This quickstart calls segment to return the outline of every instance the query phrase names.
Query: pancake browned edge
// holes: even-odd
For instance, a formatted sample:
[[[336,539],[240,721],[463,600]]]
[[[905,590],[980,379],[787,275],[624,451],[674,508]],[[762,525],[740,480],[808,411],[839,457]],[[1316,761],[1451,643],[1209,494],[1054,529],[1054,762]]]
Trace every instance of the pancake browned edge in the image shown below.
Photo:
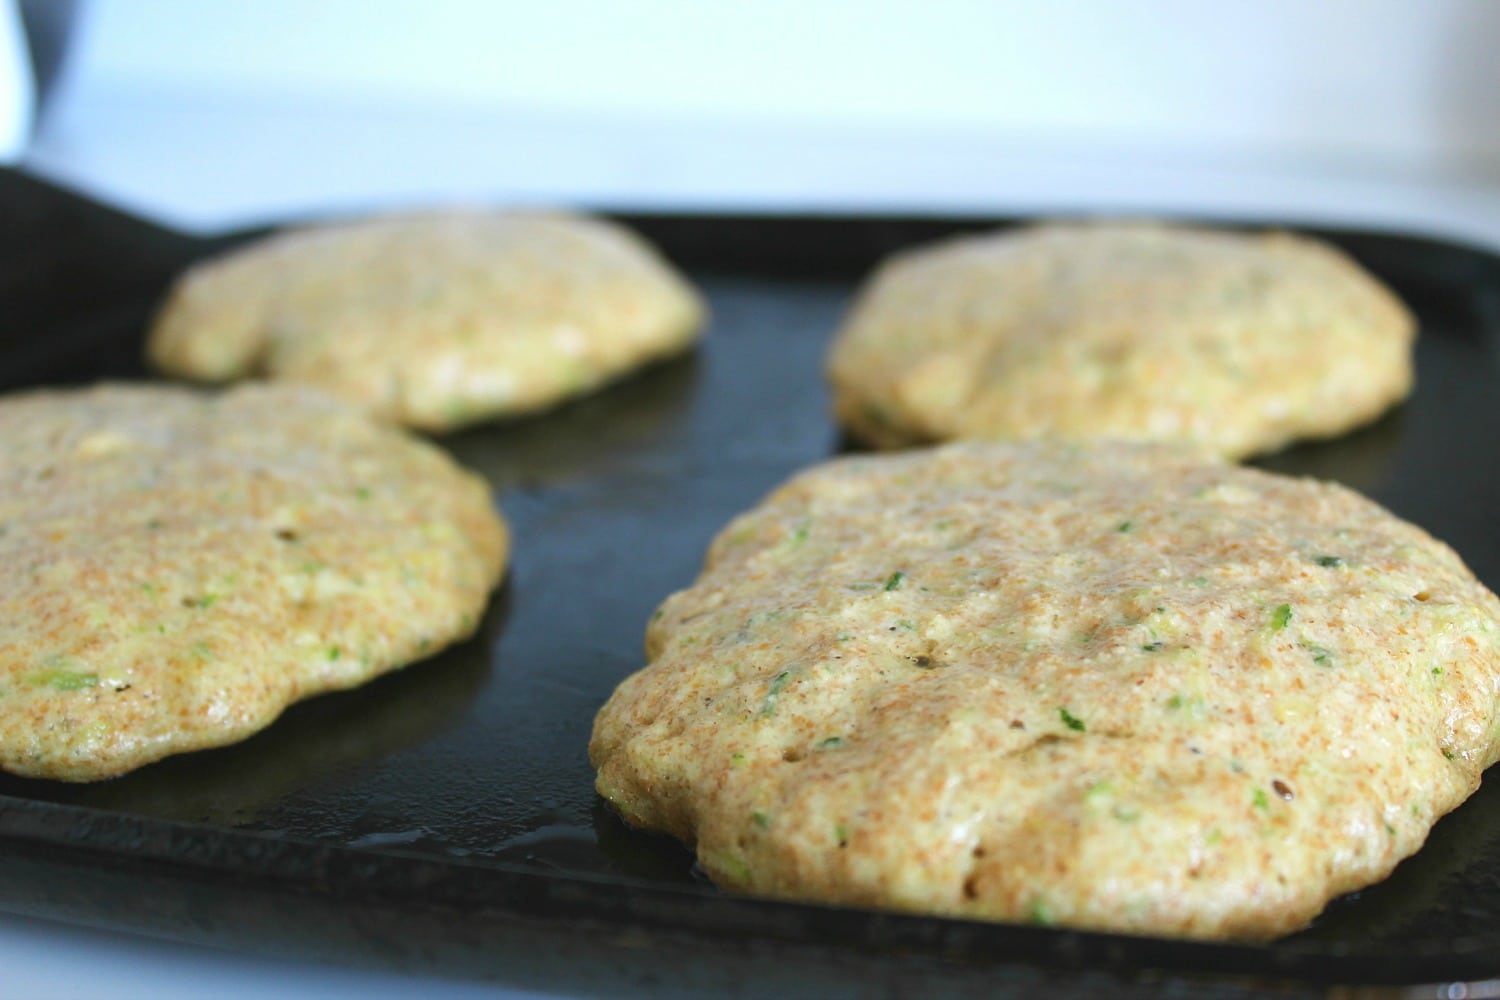
[[[886,262],[866,285],[828,354],[837,417],[855,436],[882,448],[953,439],[1112,438],[1194,444],[1234,458],[1278,449],[1294,440],[1335,436],[1370,421],[1411,392],[1415,321],[1394,294],[1342,252],[1319,240],[1282,233],[1251,234],[1139,222],[1055,223],[958,238],[904,252]]]
[[[308,389],[256,386],[210,394],[180,388],[115,385],[83,390],[34,391],[0,400],[0,768],[23,776],[79,781],[109,778],[171,754],[237,742],[270,724],[288,704],[318,693],[348,688],[437,651],[473,632],[505,564],[509,537],[483,482],[436,448]]]
[[[433,432],[449,430],[488,419],[535,412],[592,390],[649,363],[686,350],[698,336],[706,312],[700,296],[648,244],[620,225],[562,212],[455,210],[387,216],[286,231],[194,266],[176,281],[150,332],[146,353],[158,370],[187,378],[214,382],[256,376],[317,386],[382,417]]]
[[[1469,796],[1496,755],[1496,692],[1500,687],[1500,603],[1444,544],[1342,486],[1242,469],[1176,446],[1032,443],[954,444],[940,449],[837,460],[800,474],[726,527],[713,543],[700,579],[663,602],[646,632],[647,668],[623,681],[596,718],[590,749],[599,791],[628,822],[694,843],[701,867],[723,888],[749,893],[974,918],[1211,939],[1267,939],[1305,926],[1333,897],[1380,880],[1423,843],[1433,822]]]

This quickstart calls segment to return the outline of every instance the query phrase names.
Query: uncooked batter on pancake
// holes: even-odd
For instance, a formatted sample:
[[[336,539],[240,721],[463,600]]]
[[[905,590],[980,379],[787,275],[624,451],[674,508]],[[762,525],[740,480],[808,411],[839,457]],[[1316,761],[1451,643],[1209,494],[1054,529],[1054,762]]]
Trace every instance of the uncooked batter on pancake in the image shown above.
[[[505,565],[509,539],[484,483],[432,446],[309,389],[250,386],[220,394],[165,387],[117,385],[85,390],[35,391],[0,399],[0,768],[24,776],[80,781],[109,778],[170,754],[236,742],[269,725],[288,704],[321,692],[348,688],[433,653],[473,632]]]
[[[650,246],[622,227],[597,219],[560,213],[509,211],[454,212],[396,216],[287,231],[200,264],[178,279],[149,336],[148,354],[155,367],[176,376],[213,381],[259,376],[317,386],[384,417],[434,432],[546,408],[690,346],[702,326],[704,310],[699,296]]]
[[[1343,253],[1321,241],[1280,233],[1256,235],[1144,223],[1077,223],[1048,225],[960,238],[905,252],[886,263],[867,284],[829,354],[837,417],[857,436],[883,448],[951,439],[1114,438],[1198,444],[1231,458],[1270,451],[1299,439],[1336,436],[1374,419],[1411,391],[1414,320],[1394,295]]]
[[[666,599],[647,630],[648,667],[624,681],[597,716],[590,749],[599,791],[629,822],[695,843],[700,864],[720,886],[758,894],[978,918],[1204,938],[1261,939],[1300,929],[1334,897],[1377,881],[1422,844],[1432,823],[1470,795],[1497,754],[1495,690],[1500,689],[1500,603],[1446,546],[1344,487],[1242,469],[1175,446],[968,443],[906,454],[840,459],[797,476],[717,536],[698,582]]]

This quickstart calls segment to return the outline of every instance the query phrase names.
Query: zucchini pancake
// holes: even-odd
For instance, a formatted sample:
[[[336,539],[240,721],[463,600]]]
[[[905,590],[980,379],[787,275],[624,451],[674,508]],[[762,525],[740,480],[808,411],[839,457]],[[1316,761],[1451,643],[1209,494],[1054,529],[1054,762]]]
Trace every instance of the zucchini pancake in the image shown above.
[[[1448,547],[1345,487],[1242,468],[1195,450],[1161,444],[959,443],[933,450],[838,459],[798,475],[726,527],[713,543],[700,579],[662,603],[645,636],[649,666],[623,681],[596,718],[590,750],[600,792],[630,824],[671,834],[694,846],[702,868],[723,888],[771,896],[985,919],[1211,939],[1266,939],[1302,928],[1334,897],[1377,881],[1422,845],[1432,824],[1470,795],[1497,754],[1496,695],[1500,687],[1500,603]]]
[[[109,778],[170,754],[233,743],[267,726],[291,703],[322,692],[348,688],[435,652],[473,632],[505,565],[509,537],[483,482],[431,445],[312,390],[256,385],[214,394],[172,387],[121,384],[80,390],[33,391],[0,399],[0,766],[16,775],[77,781]]]

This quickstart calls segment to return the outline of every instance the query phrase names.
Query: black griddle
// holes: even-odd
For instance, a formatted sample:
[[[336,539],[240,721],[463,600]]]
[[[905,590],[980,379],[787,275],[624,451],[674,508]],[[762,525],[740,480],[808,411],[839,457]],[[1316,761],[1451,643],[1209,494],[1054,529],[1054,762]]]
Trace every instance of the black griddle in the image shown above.
[[[595,797],[585,751],[593,714],[619,680],[640,666],[643,625],[663,595],[692,581],[715,530],[793,472],[845,447],[829,417],[821,357],[857,283],[884,254],[934,238],[1018,219],[619,215],[656,243],[706,291],[714,317],[702,349],[549,414],[446,436],[441,443],[490,480],[517,538],[512,571],[474,640],[366,687],[305,702],[243,745],[172,758],[111,782],[76,786],[0,776],[0,909],[260,953],[307,956],[592,995],[738,993],[782,996],[1032,994],[1042,990],[1176,996],[1300,995],[1500,976],[1500,781],[1493,780],[1434,830],[1427,846],[1385,882],[1334,903],[1311,929],[1267,946],[1218,945],[929,918],[727,897],[694,872],[692,854],[674,842],[627,829]],[[1500,588],[1500,257],[1440,240],[1367,232],[1309,230],[1344,247],[1404,296],[1421,319],[1418,391],[1407,404],[1370,427],[1337,441],[1294,448],[1256,463],[1273,470],[1342,480],[1451,543],[1492,588]],[[203,240],[165,230],[14,171],[0,171],[0,389],[148,377],[140,360],[144,324],[174,274],[187,263],[257,234]]]

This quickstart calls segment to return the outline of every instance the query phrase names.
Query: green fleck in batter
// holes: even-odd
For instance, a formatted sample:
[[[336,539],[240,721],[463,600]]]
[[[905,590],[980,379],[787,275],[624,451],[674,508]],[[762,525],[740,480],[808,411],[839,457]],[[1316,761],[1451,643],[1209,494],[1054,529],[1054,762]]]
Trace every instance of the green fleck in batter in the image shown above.
[[[1055,921],[1055,916],[1042,898],[1037,896],[1031,903],[1028,910],[1028,915],[1031,923],[1041,926],[1051,926]]]
[[[774,714],[777,701],[790,676],[790,670],[784,670],[773,678],[761,710],[761,715],[770,716]]]
[[[32,673],[26,676],[26,681],[33,685],[50,687],[62,691],[77,691],[95,687],[100,683],[97,673],[72,671],[61,669],[53,669]]]

